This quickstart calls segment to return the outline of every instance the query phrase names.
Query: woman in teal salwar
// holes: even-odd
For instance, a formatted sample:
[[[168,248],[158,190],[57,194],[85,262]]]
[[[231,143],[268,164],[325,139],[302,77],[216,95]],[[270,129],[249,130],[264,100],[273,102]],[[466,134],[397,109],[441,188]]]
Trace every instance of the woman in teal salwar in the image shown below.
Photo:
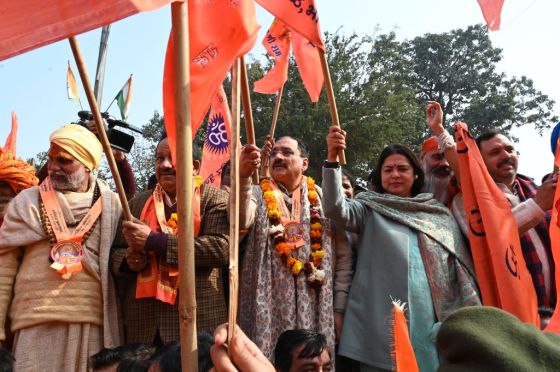
[[[360,193],[354,200],[346,199],[342,190],[340,168],[336,162],[338,150],[345,148],[345,132],[333,125],[327,138],[328,158],[323,170],[324,214],[342,228],[359,234],[358,253],[356,268],[348,300],[339,350],[340,354],[360,362],[361,371],[391,370],[390,329],[391,297],[408,303],[408,317],[411,342],[421,371],[435,371],[440,364],[435,339],[440,323],[455,310],[462,307],[481,304],[471,257],[452,214],[430,194],[420,193],[423,183],[424,175],[418,159],[406,146],[398,144],[389,145],[382,151],[373,173],[373,191]]]

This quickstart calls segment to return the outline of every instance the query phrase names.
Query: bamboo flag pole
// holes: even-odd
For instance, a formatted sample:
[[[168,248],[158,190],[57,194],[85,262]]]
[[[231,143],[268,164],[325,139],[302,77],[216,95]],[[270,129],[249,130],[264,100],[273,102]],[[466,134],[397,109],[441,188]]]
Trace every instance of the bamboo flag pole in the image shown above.
[[[329,104],[330,112],[332,120],[332,125],[340,127],[340,125],[334,92],[328,64],[324,50],[320,48],[317,48],[319,52],[323,74],[325,82],[326,91]],[[338,154],[340,164],[345,166],[346,162],[345,154],[344,150],[340,150]]]
[[[181,363],[183,371],[198,371],[196,318],[194,235],[192,201],[193,193],[192,131],[190,105],[190,70],[188,20],[188,2],[175,2],[171,4],[172,14],[172,27],[175,91],[174,98],[176,110],[176,190],[178,221],[179,283],[179,308],[181,351]]]
[[[269,133],[269,138],[274,138],[276,123],[277,123],[283,90],[283,84],[277,94],[275,106],[271,127]],[[261,163],[262,164],[261,171],[261,178],[269,178],[269,156],[264,156]]]
[[[228,330],[228,344],[230,344],[237,320],[238,298],[238,276],[239,266],[238,257],[239,235],[239,162],[238,152],[240,133],[240,70],[243,63],[241,58],[234,62],[232,70],[232,124],[231,128],[232,138],[232,146],[230,152],[231,165],[230,172],[230,200],[234,201],[233,205],[230,205],[229,212],[230,225],[229,246],[230,251],[229,258],[229,295]]]
[[[123,216],[124,220],[131,221],[132,217],[122,182],[110,145],[109,141],[104,128],[103,121],[89,78],[83,57],[76,37],[72,35],[69,39],[70,44],[80,76],[96,125],[98,135],[107,159],[110,170],[114,180],[123,211]]]
[[[249,85],[247,70],[244,58],[244,55],[240,59],[240,74],[241,86],[243,109],[245,121],[245,125],[247,138],[247,143],[255,145],[256,144],[254,128],[254,123],[253,119]],[[256,172],[252,175],[253,184],[258,185],[259,181],[258,173]]]

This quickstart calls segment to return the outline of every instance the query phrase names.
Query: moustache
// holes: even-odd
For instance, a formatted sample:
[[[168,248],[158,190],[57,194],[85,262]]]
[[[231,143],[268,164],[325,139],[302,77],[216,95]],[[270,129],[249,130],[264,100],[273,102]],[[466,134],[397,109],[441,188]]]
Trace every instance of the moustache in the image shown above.
[[[277,160],[273,163],[273,167],[281,166],[282,167],[286,167],[285,163],[281,160]]]
[[[450,176],[452,171],[452,170],[450,166],[439,166],[435,168],[434,168],[432,173],[437,175],[444,176]]]
[[[177,173],[173,170],[161,170],[160,173],[163,176],[167,176],[167,175],[171,176],[175,176],[176,174]]]
[[[500,167],[507,164],[507,165],[511,165],[511,166],[515,167],[515,166],[514,162],[510,159],[506,159],[502,160],[502,161],[498,163],[498,167]]]

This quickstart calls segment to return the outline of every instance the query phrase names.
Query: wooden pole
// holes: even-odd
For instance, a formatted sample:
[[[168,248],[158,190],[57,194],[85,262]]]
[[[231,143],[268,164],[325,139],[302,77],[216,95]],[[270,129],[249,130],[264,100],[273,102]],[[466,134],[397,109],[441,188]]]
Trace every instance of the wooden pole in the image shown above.
[[[121,179],[104,126],[103,121],[89,78],[83,57],[80,50],[76,36],[69,37],[70,44],[78,69],[80,76],[96,125],[98,135],[107,159],[109,167],[115,183],[117,192],[122,206],[124,220],[131,221],[132,217],[123,185]]]
[[[230,227],[230,234],[229,247],[230,251],[229,258],[229,295],[228,330],[228,344],[230,344],[234,332],[237,319],[238,301],[238,275],[239,267],[238,256],[239,234],[239,158],[237,155],[239,146],[240,130],[240,70],[243,63],[241,58],[234,62],[232,70],[232,124],[231,128],[232,138],[232,146],[230,152],[231,165],[230,172],[230,200],[234,201],[233,205],[230,205],[229,211]]]
[[[188,20],[188,2],[175,2],[171,4],[172,14],[172,30],[175,85],[175,93],[174,98],[176,110],[176,190],[178,221],[179,283],[179,305],[181,356],[182,371],[198,371],[198,363],[196,317],[195,270],[193,212],[192,208],[193,186],[192,131],[190,105],[190,70]]]
[[[240,62],[240,70],[241,90],[246,132],[247,138],[247,143],[255,145],[256,144],[254,128],[254,123],[253,119],[251,102],[249,84],[247,70],[246,65],[244,60],[244,56],[239,58]],[[259,181],[258,173],[256,172],[252,175],[253,184],[258,185]]]
[[[325,82],[326,91],[329,104],[330,112],[332,120],[332,125],[340,127],[340,125],[334,92],[328,64],[324,50],[320,48],[317,48],[319,52],[323,74]],[[345,154],[344,150],[340,150],[338,154],[340,164],[345,166],[346,162]]]
[[[274,138],[276,123],[277,123],[283,90],[283,84],[277,94],[275,106],[271,127],[269,133],[269,138]],[[269,156],[264,156],[261,163],[262,164],[261,171],[261,178],[266,178],[270,177],[269,172]]]

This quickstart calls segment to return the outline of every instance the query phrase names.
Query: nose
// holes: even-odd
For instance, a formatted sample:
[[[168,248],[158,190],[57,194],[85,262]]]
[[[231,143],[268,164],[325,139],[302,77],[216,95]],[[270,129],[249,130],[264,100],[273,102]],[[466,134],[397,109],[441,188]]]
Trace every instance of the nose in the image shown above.
[[[160,164],[161,167],[164,168],[173,168],[173,164],[171,158],[169,157],[165,157]]]
[[[442,159],[439,164],[440,167],[449,167],[449,163],[445,157],[443,158]]]
[[[394,167],[391,171],[390,175],[392,176],[390,177],[399,177],[400,175],[400,173],[397,167]]]
[[[58,171],[61,169],[60,166],[57,161],[53,160],[48,160],[47,165],[47,171]]]

